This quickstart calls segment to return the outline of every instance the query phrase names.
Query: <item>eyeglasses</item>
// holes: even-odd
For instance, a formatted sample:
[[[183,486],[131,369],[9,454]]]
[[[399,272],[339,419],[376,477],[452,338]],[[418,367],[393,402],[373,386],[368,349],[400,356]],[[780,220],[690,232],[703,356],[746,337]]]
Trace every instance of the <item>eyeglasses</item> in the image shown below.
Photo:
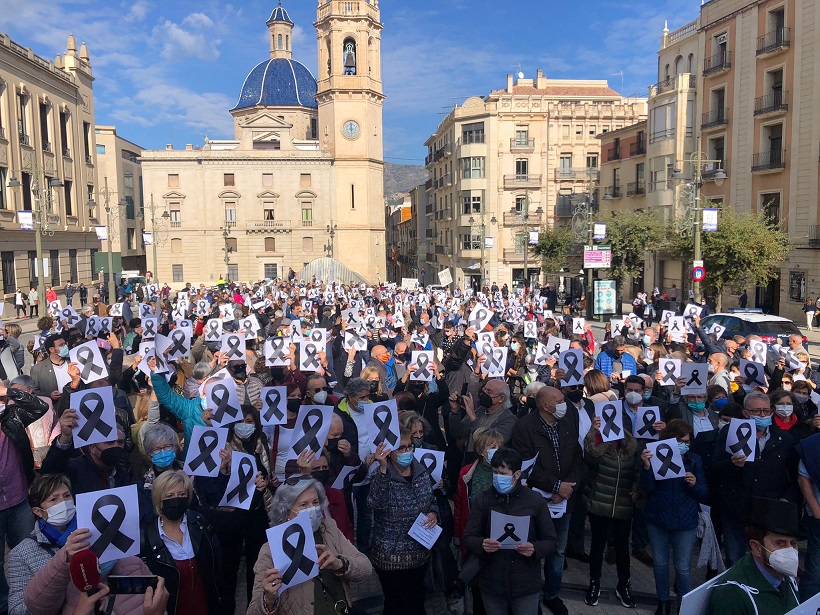
[[[397,447],[399,448],[394,449],[394,451],[399,453],[412,452],[415,450],[415,446],[412,444],[404,446]]]
[[[167,444],[167,445],[157,448],[153,449],[151,453],[152,455],[161,452],[173,452],[175,447],[171,444]]]
[[[746,408],[748,413],[753,416],[770,416],[773,414],[773,410],[771,408],[767,408],[763,409],[759,408],[754,409],[752,408]]]

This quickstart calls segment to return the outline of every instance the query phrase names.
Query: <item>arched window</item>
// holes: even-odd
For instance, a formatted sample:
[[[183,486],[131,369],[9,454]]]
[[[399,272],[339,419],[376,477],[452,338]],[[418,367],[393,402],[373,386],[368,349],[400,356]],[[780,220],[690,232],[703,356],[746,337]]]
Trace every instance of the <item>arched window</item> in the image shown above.
[[[688,72],[689,74],[693,74],[694,70],[694,54],[690,53],[688,57]]]
[[[675,75],[681,74],[683,69],[683,57],[678,55],[675,61]]]
[[[283,48],[283,37],[280,33],[277,40],[278,48],[280,50],[284,49]]]
[[[285,49],[288,50],[289,50],[289,35],[285,35]]]
[[[343,44],[343,57],[344,75],[357,75],[356,42],[351,38],[346,38]]]
[[[182,245],[182,239],[174,238],[170,241],[171,253],[182,253],[183,246]]]
[[[666,79],[668,80],[670,76],[670,65],[668,64],[666,64],[665,69],[664,79]]]

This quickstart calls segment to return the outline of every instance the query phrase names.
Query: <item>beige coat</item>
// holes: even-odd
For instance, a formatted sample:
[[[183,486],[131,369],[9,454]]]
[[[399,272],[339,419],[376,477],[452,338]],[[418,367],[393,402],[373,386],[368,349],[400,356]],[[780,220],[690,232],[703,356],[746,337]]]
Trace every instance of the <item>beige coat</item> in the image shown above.
[[[342,534],[333,520],[327,518],[323,521],[321,530],[324,542],[335,554],[345,556],[350,562],[349,569],[342,578],[349,603],[349,582],[364,580],[374,572],[369,559],[357,550]],[[281,595],[278,608],[271,612],[293,615],[308,615],[314,612],[314,585],[317,581],[313,579],[307,582],[287,588]],[[262,602],[263,595],[262,580],[266,571],[274,568],[271,551],[268,543],[264,543],[254,568],[255,578],[251,602],[247,610],[247,615],[266,615]]]

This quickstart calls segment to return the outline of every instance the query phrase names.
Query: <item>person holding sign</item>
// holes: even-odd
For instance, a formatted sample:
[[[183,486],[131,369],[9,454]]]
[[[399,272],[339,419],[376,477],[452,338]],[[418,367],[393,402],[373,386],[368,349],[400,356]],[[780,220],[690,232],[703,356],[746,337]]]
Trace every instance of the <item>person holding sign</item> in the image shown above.
[[[189,509],[194,495],[192,480],[182,470],[169,470],[157,477],[152,486],[151,497],[155,518],[152,522],[143,525],[142,556],[153,573],[164,578],[170,595],[167,607],[167,615],[218,615],[225,612],[224,593],[221,566],[221,552],[219,543],[210,525],[202,515]]]
[[[609,378],[611,382],[619,382],[624,379],[621,372],[628,371],[632,374],[637,374],[637,364],[633,356],[626,351],[626,340],[624,336],[620,335],[615,335],[608,343],[606,348],[599,353],[594,365],[596,369],[601,371]]]
[[[623,431],[624,439],[604,442],[601,435],[601,417],[596,416],[593,420],[593,427],[585,437],[585,460],[590,469],[590,476],[584,486],[583,495],[587,508],[592,537],[590,551],[590,584],[585,597],[586,604],[593,606],[599,602],[600,584],[604,552],[610,532],[614,535],[614,543],[618,581],[615,592],[622,605],[628,608],[634,608],[636,604],[630,590],[630,532],[633,513],[633,496],[638,476],[638,466],[636,462],[636,441],[628,430]]]
[[[423,528],[432,529],[438,524],[438,513],[429,476],[425,467],[414,458],[414,447],[409,430],[400,427],[399,445],[393,450],[383,441],[376,450],[375,455],[379,468],[371,482],[368,503],[373,512],[373,530],[370,557],[380,581],[384,595],[384,615],[419,615],[424,613],[424,577],[431,554],[428,549],[413,539],[408,533],[420,514],[427,516]]]
[[[475,497],[464,534],[464,543],[471,556],[482,559],[482,565],[473,583],[480,588],[483,603],[487,613],[511,613],[515,615],[529,615],[538,611],[542,581],[540,561],[557,550],[557,539],[546,501],[541,495],[522,486],[520,482],[522,459],[520,454],[511,448],[500,448],[492,457],[493,487],[481,492]],[[519,539],[515,536],[516,526],[511,523],[506,524],[499,535],[492,535],[491,518],[496,513],[528,520],[527,535],[512,549],[502,551],[502,542],[508,535],[514,542]]]
[[[699,501],[705,501],[708,493],[703,462],[700,456],[689,450],[693,434],[692,427],[682,419],[677,418],[669,421],[661,438],[676,438],[686,472],[684,477],[657,481],[649,463],[653,454],[645,448],[641,456],[643,464],[639,483],[641,492],[648,495],[644,514],[653,556],[653,567],[658,603],[657,615],[670,615],[672,607],[670,599],[669,566],[670,545],[676,578],[674,586],[678,600],[691,589],[691,558],[697,534]]]
[[[290,536],[276,544],[269,542],[272,530],[268,530],[269,541],[262,547],[254,568],[255,577],[247,615],[268,615],[275,613],[311,614],[316,613],[338,613],[334,607],[339,601],[349,604],[349,583],[365,580],[372,575],[373,569],[367,557],[361,553],[341,534],[334,520],[327,515],[328,503],[324,489],[320,483],[307,475],[290,479],[276,490],[270,517],[271,527],[291,521],[301,514],[308,517],[315,547],[312,553],[305,549],[306,536],[298,531],[291,535],[287,531],[281,536]],[[314,564],[318,562],[318,575],[300,583],[294,581],[298,572],[306,570],[312,573]]]

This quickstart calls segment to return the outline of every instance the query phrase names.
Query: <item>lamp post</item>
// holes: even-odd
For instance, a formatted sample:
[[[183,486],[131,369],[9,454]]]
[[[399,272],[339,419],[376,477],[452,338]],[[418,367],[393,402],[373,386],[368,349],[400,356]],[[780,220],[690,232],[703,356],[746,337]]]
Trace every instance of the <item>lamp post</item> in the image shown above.
[[[595,198],[599,180],[598,169],[589,166],[587,170],[587,192],[583,199],[576,202],[573,210],[572,227],[575,243],[580,244],[583,262],[584,245],[594,246],[594,234],[593,217],[597,204]],[[585,293],[587,310],[586,317],[591,319],[593,310],[593,267],[586,267],[586,288]],[[612,199],[611,195],[604,195],[604,199]],[[580,272],[583,281],[584,267]]]
[[[104,201],[107,218],[107,235],[108,277],[107,287],[108,291],[107,301],[111,306],[116,300],[116,283],[114,278],[113,265],[113,239],[117,233],[114,228],[112,222],[112,213],[119,215],[120,208],[127,206],[127,201],[123,197],[115,204],[111,205],[111,197],[118,193],[109,187],[107,177],[105,175],[103,188],[98,193],[103,197]],[[88,208],[92,208],[97,205],[91,197],[87,203]]]
[[[222,228],[222,234],[224,242],[224,246],[223,250],[224,252],[225,274],[225,278],[226,282],[230,281],[229,276],[230,254],[233,250],[228,244],[228,239],[230,236],[230,230],[227,224]]]
[[[41,170],[39,166],[37,157],[35,154],[32,158],[33,163],[31,187],[31,191],[35,207],[32,213],[32,223],[38,227],[35,233],[35,240],[37,284],[37,289],[39,304],[45,308],[46,304],[45,279],[45,272],[42,242],[42,235],[53,236],[54,230],[51,225],[59,223],[59,217],[52,214],[54,202],[53,188],[62,187],[63,183],[56,177],[50,178],[44,175],[41,181],[40,174]],[[18,188],[23,184],[12,174],[7,184],[9,188]]]
[[[481,258],[480,267],[480,287],[482,290],[486,283],[485,268],[486,227],[486,213],[484,198],[482,197],[480,216],[480,225],[481,231],[480,250]],[[476,220],[472,215],[468,220],[471,226],[471,242],[474,235],[473,230]],[[497,224],[497,217],[493,214],[489,222],[494,225]]]
[[[528,289],[530,283],[528,268],[529,238],[529,228],[531,225],[529,221],[529,215],[530,201],[528,193],[526,193],[523,204],[523,208],[520,212],[514,206],[510,213],[521,219],[517,226],[523,226],[524,230],[524,287]],[[540,221],[543,211],[542,207],[538,206],[534,213]]]
[[[709,165],[715,165],[715,171],[711,176],[717,186],[722,185],[727,176],[722,167],[724,161],[708,159],[700,149],[700,139],[698,139],[695,152],[687,159],[675,161],[680,164],[690,164],[693,171],[693,178],[691,182],[685,184],[680,194],[680,201],[686,208],[683,219],[678,221],[678,232],[683,237],[687,237],[690,232],[694,234],[693,261],[702,261],[701,236],[702,230],[701,215],[702,207],[700,202],[701,196],[701,189],[704,180],[703,173],[705,168]],[[681,169],[675,168],[670,179],[677,180],[686,180],[685,174]],[[700,297],[700,282],[694,281],[692,290],[696,302]]]
[[[335,238],[338,226],[331,221],[331,223],[327,225],[327,232],[329,235],[329,242],[326,248],[329,258],[333,258],[335,243]]]
[[[164,209],[158,221],[156,218],[156,212],[159,208],[153,198],[153,194],[151,194],[151,198],[148,204],[148,209],[150,213],[151,229],[152,236],[151,240],[152,246],[153,274],[154,282],[158,285],[159,283],[157,257],[157,246],[163,244],[165,240],[160,238],[159,233],[170,218],[170,214]],[[144,212],[140,214],[144,220]]]

